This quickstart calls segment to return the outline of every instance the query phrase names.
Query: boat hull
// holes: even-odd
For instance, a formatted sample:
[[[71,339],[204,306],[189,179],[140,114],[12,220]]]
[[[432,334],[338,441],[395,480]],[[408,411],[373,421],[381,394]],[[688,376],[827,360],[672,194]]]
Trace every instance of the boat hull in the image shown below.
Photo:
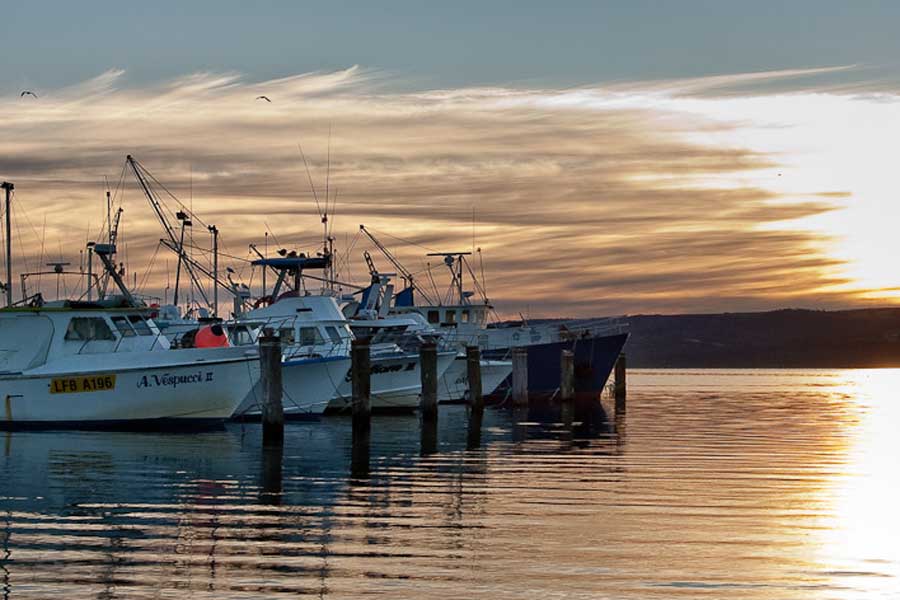
[[[286,418],[313,418],[322,415],[337,391],[343,383],[351,365],[351,358],[344,356],[318,358],[290,359],[282,361],[283,410]],[[258,382],[240,404],[234,415],[235,419],[258,419],[261,413],[260,406],[263,396],[260,385]]]
[[[408,413],[414,411],[420,406],[421,376],[419,355],[415,353],[392,354],[371,356],[371,390],[370,407],[372,411],[385,413],[396,412]],[[352,392],[349,370],[337,394],[328,405],[326,413],[344,413],[350,411]],[[438,352],[437,370],[439,379],[453,362],[455,357],[455,352]]]
[[[528,387],[529,395],[550,397],[557,393],[560,383],[560,365],[562,350],[573,350],[576,373],[586,373],[586,378],[582,384],[584,391],[598,392],[603,389],[628,338],[628,333],[584,338],[526,346],[528,353]],[[511,394],[511,374],[497,388],[487,399],[493,402],[502,402]],[[483,352],[486,357],[499,358],[508,355],[510,349],[494,349]]]
[[[219,359],[211,359],[191,350],[172,351],[178,353],[178,362],[164,364],[142,363],[141,357],[135,357],[132,366],[107,364],[95,371],[27,373],[0,377],[0,427],[9,428],[35,426],[84,426],[142,424],[150,426],[193,422],[198,423],[221,422],[228,418],[259,377],[258,356],[246,356],[244,351],[232,352],[228,349]]]
[[[439,381],[438,386],[438,402],[449,403],[466,401],[468,389],[468,380],[467,361],[465,355],[458,355]],[[481,360],[481,371],[482,391],[483,395],[490,395],[512,372],[512,361],[498,360]]]

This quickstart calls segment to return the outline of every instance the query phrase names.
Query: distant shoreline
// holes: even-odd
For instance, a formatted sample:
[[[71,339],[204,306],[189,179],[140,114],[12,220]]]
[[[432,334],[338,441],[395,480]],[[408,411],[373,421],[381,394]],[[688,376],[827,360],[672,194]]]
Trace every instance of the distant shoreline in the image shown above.
[[[900,368],[900,308],[872,308],[834,311],[795,309],[784,309],[764,312],[668,315],[630,315],[623,318],[631,335],[625,349],[629,368],[723,368],[730,369],[775,368],[783,369],[798,368]]]

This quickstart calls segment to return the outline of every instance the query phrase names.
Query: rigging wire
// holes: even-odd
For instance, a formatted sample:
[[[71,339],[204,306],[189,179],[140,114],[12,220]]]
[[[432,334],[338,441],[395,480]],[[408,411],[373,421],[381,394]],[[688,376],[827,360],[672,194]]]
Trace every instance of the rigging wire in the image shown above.
[[[143,277],[140,284],[135,291],[138,292],[144,288],[148,280],[150,272],[153,266],[163,242],[159,241],[151,257],[146,269]]]
[[[421,248],[430,252],[439,252],[439,250],[432,248],[426,246],[416,242],[393,235],[387,232],[382,231],[366,226],[369,231],[377,233],[378,235],[382,235],[390,237],[403,243],[415,246]]]
[[[322,216],[322,212],[318,197],[311,175],[308,163],[304,152],[303,152],[301,144],[298,141],[297,145],[301,155],[305,168],[309,184],[313,194],[316,203],[317,211],[320,217]]]

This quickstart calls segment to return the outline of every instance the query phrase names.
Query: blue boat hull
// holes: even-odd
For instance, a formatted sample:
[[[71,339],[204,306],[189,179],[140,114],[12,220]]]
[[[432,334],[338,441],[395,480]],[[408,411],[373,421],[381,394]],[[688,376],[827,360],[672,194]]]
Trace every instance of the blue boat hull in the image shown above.
[[[528,354],[528,385],[529,395],[534,397],[551,396],[558,390],[560,383],[560,370],[561,354],[564,349],[574,351],[575,372],[579,392],[599,392],[605,385],[628,338],[627,333],[613,335],[581,338],[574,340],[527,346]],[[497,402],[505,400],[511,392],[511,375],[486,399]],[[486,358],[499,359],[508,358],[509,349],[493,349],[483,352]]]

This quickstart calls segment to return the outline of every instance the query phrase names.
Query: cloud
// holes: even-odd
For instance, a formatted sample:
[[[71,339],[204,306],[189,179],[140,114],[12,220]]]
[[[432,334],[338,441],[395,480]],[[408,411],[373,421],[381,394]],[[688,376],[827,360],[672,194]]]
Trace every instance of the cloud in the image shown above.
[[[570,89],[477,88],[407,92],[390,92],[388,75],[355,67],[343,71],[300,75],[253,83],[235,74],[199,73],[154,86],[128,87],[122,71],[110,71],[82,84],[44,94],[36,103],[0,97],[0,176],[16,182],[18,235],[18,268],[34,268],[50,254],[76,260],[87,237],[97,237],[105,217],[104,177],[108,177],[124,210],[123,250],[145,293],[161,295],[166,283],[164,252],[153,257],[161,232],[149,207],[127,174],[119,185],[125,154],[132,154],[208,223],[218,224],[226,253],[249,259],[248,247],[270,229],[284,247],[297,244],[314,251],[322,227],[297,144],[302,144],[322,205],[325,185],[337,196],[333,221],[340,248],[353,244],[352,265],[342,276],[363,277],[358,223],[370,225],[414,271],[426,268],[423,248],[465,250],[481,246],[491,300],[509,315],[527,308],[535,316],[764,307],[786,304],[839,305],[873,302],[841,272],[843,261],[829,254],[830,234],[797,224],[842,208],[852,199],[845,188],[814,187],[789,193],[768,184],[785,157],[755,145],[735,142],[745,126],[729,113],[707,116],[696,103],[715,109],[718,99],[703,97],[708,91],[835,70],[823,69]],[[206,232],[194,230],[194,245],[208,247]],[[231,261],[249,282],[251,270],[245,263]],[[418,244],[399,244],[390,234]]]

